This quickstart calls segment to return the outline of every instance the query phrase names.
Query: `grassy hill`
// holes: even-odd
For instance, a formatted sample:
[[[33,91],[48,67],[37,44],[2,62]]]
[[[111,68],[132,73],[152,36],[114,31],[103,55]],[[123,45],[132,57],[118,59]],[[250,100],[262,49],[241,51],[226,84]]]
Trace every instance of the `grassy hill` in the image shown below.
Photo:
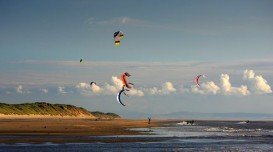
[[[97,111],[93,112],[90,113],[97,118],[102,119],[113,119],[120,118],[120,116],[114,113],[105,113]]]
[[[73,105],[59,104],[52,104],[44,102],[37,102],[33,103],[13,104],[0,103],[0,114],[9,115],[41,115],[62,116],[73,116],[77,117],[78,116],[83,116],[95,118],[106,119],[111,119],[120,118],[120,116],[116,114],[112,113],[95,112],[91,112],[83,108],[74,106]]]

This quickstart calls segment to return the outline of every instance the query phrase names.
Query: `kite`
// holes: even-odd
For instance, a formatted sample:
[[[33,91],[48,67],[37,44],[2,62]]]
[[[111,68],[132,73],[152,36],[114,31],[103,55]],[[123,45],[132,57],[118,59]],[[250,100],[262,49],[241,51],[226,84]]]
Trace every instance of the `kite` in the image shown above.
[[[133,83],[129,83],[127,79],[127,77],[128,77],[132,76],[128,73],[126,72],[122,74],[120,79],[121,79],[123,85],[122,90],[126,89],[125,88],[125,87],[129,89],[133,88],[132,87],[131,85],[135,85]]]
[[[116,33],[115,31],[113,38],[114,36],[115,45],[118,46],[120,45],[121,41],[121,40],[124,36],[123,32],[119,31],[117,31]]]
[[[122,105],[125,106],[125,105],[121,100],[121,94],[127,90],[120,90],[117,95],[117,97],[116,97],[118,102]]]
[[[90,85],[91,87],[94,83],[96,86],[96,82],[92,82],[94,81],[90,82]]]
[[[207,77],[204,75],[198,75],[197,77],[196,75],[195,81],[196,85],[200,86],[200,77]]]

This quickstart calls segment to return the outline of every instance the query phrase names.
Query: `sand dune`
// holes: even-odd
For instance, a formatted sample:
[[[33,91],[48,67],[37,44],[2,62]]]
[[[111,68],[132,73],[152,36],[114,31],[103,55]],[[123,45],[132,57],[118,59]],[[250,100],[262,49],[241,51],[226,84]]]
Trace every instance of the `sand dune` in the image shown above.
[[[11,114],[7,115],[3,114],[0,114],[0,119],[36,119],[34,118],[41,119],[56,119],[60,118],[65,119],[95,119],[97,118],[91,115],[89,116],[85,115],[69,116],[53,115],[38,115],[34,114],[26,115],[21,115]]]

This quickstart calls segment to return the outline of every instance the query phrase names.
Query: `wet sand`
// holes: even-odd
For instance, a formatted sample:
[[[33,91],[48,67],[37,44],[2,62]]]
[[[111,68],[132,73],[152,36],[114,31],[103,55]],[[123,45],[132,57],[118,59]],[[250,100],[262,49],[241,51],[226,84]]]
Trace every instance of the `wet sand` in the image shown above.
[[[55,142],[59,143],[66,142],[127,142],[132,142],[146,140],[148,139],[144,138],[99,138],[94,136],[109,136],[130,135],[140,135],[144,133],[136,131],[130,130],[130,128],[139,128],[158,127],[167,125],[173,123],[173,121],[167,120],[153,120],[149,125],[147,120],[128,120],[124,119],[110,120],[79,119],[50,119],[44,118],[46,119],[0,119],[0,143],[21,143],[19,142],[28,143]],[[157,139],[149,139],[152,140],[159,140]]]

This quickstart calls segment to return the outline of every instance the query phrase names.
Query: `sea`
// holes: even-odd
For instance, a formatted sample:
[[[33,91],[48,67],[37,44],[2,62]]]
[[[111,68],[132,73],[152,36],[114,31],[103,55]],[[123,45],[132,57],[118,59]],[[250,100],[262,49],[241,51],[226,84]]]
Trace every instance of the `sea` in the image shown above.
[[[180,121],[182,122],[170,124],[162,127],[141,128],[133,129],[144,133],[147,135],[139,135],[129,136],[125,135],[121,136],[104,136],[96,137],[94,136],[86,137],[91,139],[98,138],[100,142],[84,143],[62,143],[60,144],[47,142],[38,144],[29,143],[0,144],[0,152],[86,152],[84,151],[93,152],[123,152],[121,151],[135,152],[148,151],[146,152],[161,151],[210,151],[239,151],[246,152],[273,151],[273,122],[269,121],[201,121],[195,121],[192,123],[188,123],[184,121]],[[102,142],[112,138],[117,139],[125,139],[120,142]],[[126,139],[133,139],[133,142],[126,142]]]

